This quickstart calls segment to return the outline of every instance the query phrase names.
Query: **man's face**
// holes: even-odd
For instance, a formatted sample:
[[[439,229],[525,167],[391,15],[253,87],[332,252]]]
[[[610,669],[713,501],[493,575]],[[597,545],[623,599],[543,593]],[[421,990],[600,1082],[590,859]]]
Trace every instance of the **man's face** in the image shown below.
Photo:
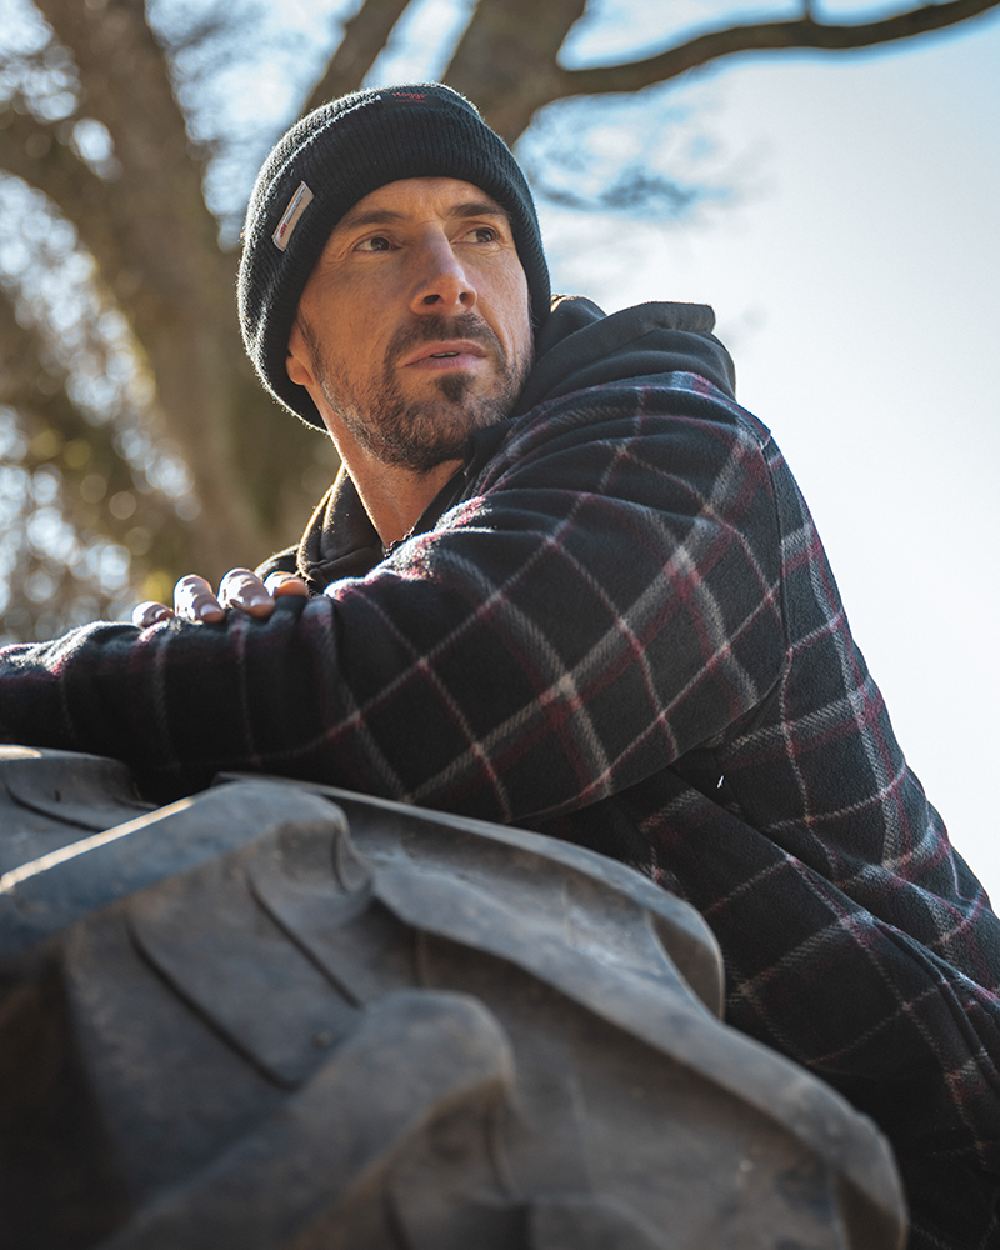
[[[306,385],[336,439],[339,423],[365,451],[382,463],[421,472],[461,456],[469,433],[504,418],[516,399],[531,363],[532,341],[526,282],[505,211],[474,185],[449,178],[417,178],[389,183],[361,199],[335,227],[303,292],[289,346],[288,370],[293,381]]]

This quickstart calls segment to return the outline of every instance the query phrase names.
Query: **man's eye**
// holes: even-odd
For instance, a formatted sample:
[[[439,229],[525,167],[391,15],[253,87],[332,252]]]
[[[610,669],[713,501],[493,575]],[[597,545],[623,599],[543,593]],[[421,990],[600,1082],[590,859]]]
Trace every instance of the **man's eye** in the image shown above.
[[[366,252],[380,252],[392,250],[392,242],[385,236],[371,236],[358,242],[355,246],[355,251]]]
[[[469,235],[473,236],[475,242],[485,243],[498,241],[500,237],[499,231],[495,228],[490,226],[478,226],[469,231]]]

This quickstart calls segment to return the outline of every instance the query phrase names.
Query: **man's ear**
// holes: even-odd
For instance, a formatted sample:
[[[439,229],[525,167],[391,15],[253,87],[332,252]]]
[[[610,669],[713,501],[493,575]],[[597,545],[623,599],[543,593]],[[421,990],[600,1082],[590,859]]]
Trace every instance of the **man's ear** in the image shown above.
[[[311,357],[306,339],[297,320],[293,325],[289,340],[288,351],[286,357],[286,370],[290,380],[295,384],[300,385],[308,389],[315,384],[315,379],[311,365]]]

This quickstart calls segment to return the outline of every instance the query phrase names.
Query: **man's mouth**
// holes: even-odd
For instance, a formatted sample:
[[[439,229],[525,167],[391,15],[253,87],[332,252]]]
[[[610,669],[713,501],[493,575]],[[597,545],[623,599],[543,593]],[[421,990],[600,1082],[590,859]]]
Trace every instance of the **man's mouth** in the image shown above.
[[[408,352],[399,362],[399,368],[437,371],[445,369],[460,368],[467,369],[481,367],[489,356],[484,344],[474,340],[463,339],[426,342]]]

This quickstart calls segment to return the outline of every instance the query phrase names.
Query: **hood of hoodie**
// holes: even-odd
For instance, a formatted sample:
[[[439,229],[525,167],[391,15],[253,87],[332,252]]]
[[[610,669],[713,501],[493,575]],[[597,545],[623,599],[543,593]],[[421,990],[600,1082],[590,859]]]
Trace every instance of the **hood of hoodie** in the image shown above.
[[[607,315],[593,302],[582,297],[556,297],[548,320],[536,338],[535,361],[510,417],[522,415],[541,404],[596,385],[679,372],[699,374],[731,398],[734,390],[734,365],[725,347],[711,334],[716,320],[710,307],[698,304],[650,302]],[[387,554],[343,465],[331,487],[317,506],[297,547],[278,554],[258,569],[262,576],[279,569],[297,572],[317,592],[337,578],[364,575]],[[471,434],[464,463],[431,503],[411,532],[425,532],[462,496],[464,487],[507,436],[508,420]]]
[[[675,372],[699,373],[732,398],[735,385],[734,364],[725,347],[711,334],[715,324],[714,311],[706,305],[670,302],[649,302],[606,315],[595,303],[582,297],[556,297],[550,317],[536,338],[536,359],[512,416],[524,413],[542,403],[591,386]]]

